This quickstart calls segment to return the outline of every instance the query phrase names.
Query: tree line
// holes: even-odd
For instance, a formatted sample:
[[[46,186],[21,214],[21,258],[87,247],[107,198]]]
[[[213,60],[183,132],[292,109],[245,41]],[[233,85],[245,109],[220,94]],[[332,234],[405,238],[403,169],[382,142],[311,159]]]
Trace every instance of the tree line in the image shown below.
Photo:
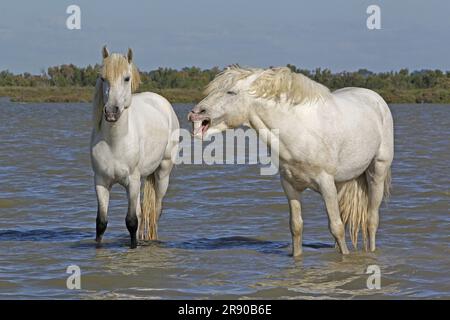
[[[50,67],[46,70],[41,71],[41,74],[35,75],[29,73],[15,74],[7,70],[0,72],[0,86],[36,87],[43,86],[49,86],[62,87],[77,86],[81,87],[90,86],[94,86],[98,77],[100,65],[82,67],[78,67],[72,64],[68,64],[58,66]],[[221,71],[218,67],[203,70],[196,67],[187,67],[180,70],[169,68],[160,68],[148,72],[140,71],[142,81],[141,86],[147,88],[166,89],[170,88],[193,89],[203,88],[207,84]]]
[[[319,68],[312,70],[300,69],[293,65],[287,64],[290,69],[295,72],[301,73],[318,82],[323,84],[331,89],[336,89],[344,87],[363,87],[376,90],[394,90],[417,89],[450,89],[450,71],[432,70],[423,70],[410,72],[407,68],[398,71],[382,72],[377,73],[364,69],[352,72],[343,72],[333,73],[328,69]],[[34,87],[45,86],[63,87],[76,86],[83,87],[94,86],[100,69],[100,65],[78,67],[72,64],[54,66],[42,71],[38,76],[29,73],[15,74],[7,70],[0,72],[0,86]],[[186,67],[180,70],[169,68],[160,68],[147,72],[141,71],[142,89],[202,89],[222,70],[217,67],[209,69],[201,69],[197,67]]]

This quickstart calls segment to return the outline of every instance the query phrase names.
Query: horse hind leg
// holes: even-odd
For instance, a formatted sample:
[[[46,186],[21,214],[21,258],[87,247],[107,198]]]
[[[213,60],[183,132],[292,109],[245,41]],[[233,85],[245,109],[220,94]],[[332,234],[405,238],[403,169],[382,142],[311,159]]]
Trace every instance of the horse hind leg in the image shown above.
[[[369,238],[370,251],[376,251],[376,235],[379,224],[379,208],[383,200],[383,196],[389,192],[390,176],[390,162],[381,160],[375,159],[369,168],[366,172],[366,176],[368,187],[368,217],[367,226]]]
[[[345,239],[345,229],[344,224],[341,218],[340,212],[338,195],[333,176],[325,175],[319,181],[319,186],[320,192],[325,202],[329,220],[329,228],[338,245],[339,249],[342,254],[350,254],[346,244]]]
[[[289,203],[290,213],[290,228],[292,239],[292,256],[294,257],[298,256],[302,254],[302,242],[303,226],[303,222],[301,210],[300,193],[305,188],[301,188],[301,191],[298,191],[288,182],[285,179],[281,178],[281,183],[284,191],[287,197]]]
[[[168,189],[171,171],[173,167],[173,162],[170,160],[163,160],[158,168],[155,172],[155,195],[156,211],[157,217],[156,221],[158,222],[161,215],[162,209],[162,201]]]

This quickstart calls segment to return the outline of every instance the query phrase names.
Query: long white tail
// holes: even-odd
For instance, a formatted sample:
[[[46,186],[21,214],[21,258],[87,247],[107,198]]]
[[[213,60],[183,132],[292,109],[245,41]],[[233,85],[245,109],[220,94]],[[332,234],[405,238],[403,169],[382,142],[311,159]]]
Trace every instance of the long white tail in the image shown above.
[[[146,179],[144,183],[143,194],[143,198],[141,207],[142,209],[141,220],[139,228],[139,240],[157,240],[157,211],[156,202],[155,185],[155,181],[154,174],[150,174]]]
[[[339,186],[339,190],[338,195],[341,218],[345,226],[349,231],[352,243],[355,249],[357,248],[359,231],[362,230],[362,236],[364,249],[367,250],[367,230],[368,205],[369,201],[368,196],[368,187],[365,172],[357,178],[349,181]],[[388,198],[390,194],[391,182],[391,171],[390,168],[384,182],[384,197]]]

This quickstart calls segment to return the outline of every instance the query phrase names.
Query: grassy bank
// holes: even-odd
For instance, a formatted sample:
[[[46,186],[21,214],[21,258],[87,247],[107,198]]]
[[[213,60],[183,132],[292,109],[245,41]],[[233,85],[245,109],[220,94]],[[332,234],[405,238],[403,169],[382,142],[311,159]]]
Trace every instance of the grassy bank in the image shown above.
[[[438,89],[428,88],[426,89],[411,89],[403,90],[389,89],[373,90],[380,94],[388,103],[427,103],[446,104],[450,104],[450,90],[442,89]]]
[[[12,101],[21,102],[90,102],[92,99],[93,91],[93,87],[60,87],[50,86],[30,87],[6,86],[0,88],[0,96],[5,97],[10,97]],[[450,90],[429,88],[427,89],[407,89],[403,90],[387,89],[375,90],[381,94],[388,103],[433,103],[450,104]],[[141,88],[141,91],[151,91],[160,94],[168,99],[171,103],[181,103],[198,102],[203,98],[202,90],[198,89],[165,89]]]
[[[41,87],[18,87],[12,86],[10,87],[0,87],[0,96],[5,97],[9,97],[12,101],[19,102],[88,102],[92,100],[93,88],[89,87],[50,87],[45,86]]]
[[[9,86],[5,87],[0,87],[0,97],[8,97],[15,102],[91,102],[94,90],[94,87],[55,87],[51,86],[33,87],[26,87]],[[191,89],[150,89],[145,91],[151,91],[159,94],[163,96],[173,103],[181,103],[196,102],[201,100],[203,96],[201,90]]]

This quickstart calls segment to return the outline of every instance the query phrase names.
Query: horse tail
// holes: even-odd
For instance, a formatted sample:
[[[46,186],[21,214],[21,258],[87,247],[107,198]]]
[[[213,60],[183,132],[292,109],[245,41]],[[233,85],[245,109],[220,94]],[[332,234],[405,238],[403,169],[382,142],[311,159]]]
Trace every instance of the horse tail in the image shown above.
[[[155,183],[155,179],[154,174],[150,174],[145,180],[144,184],[143,193],[142,208],[141,221],[139,229],[139,238],[142,240],[157,240],[157,211],[156,202]]]
[[[368,206],[368,186],[365,173],[364,173],[357,178],[346,182],[339,186],[338,198],[341,217],[345,227],[349,231],[352,243],[355,249],[357,248],[358,236],[359,231],[361,228],[364,248],[367,250],[367,228]]]

